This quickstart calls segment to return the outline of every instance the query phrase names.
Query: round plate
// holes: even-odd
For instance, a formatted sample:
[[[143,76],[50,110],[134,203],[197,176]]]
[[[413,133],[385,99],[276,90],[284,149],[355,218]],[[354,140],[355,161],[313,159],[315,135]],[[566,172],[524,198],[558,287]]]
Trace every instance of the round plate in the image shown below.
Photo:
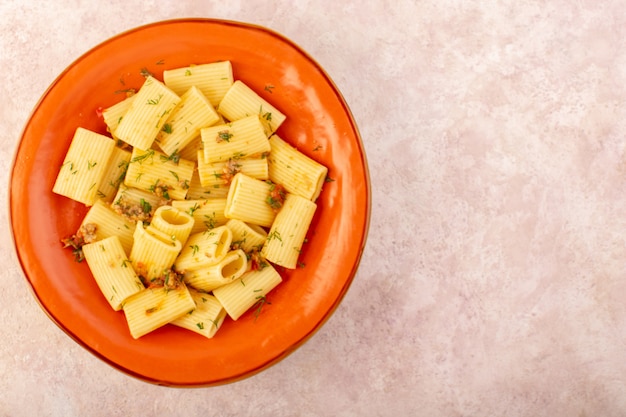
[[[364,151],[357,128],[348,107],[330,78],[316,62],[291,41],[266,28],[236,22],[204,19],[185,19],[154,23],[125,32],[97,46],[72,63],[54,82],[39,101],[26,125],[15,156],[10,185],[10,213],[16,252],[26,277],[38,302],[53,321],[79,344],[119,370],[145,381],[168,386],[209,386],[230,382],[253,375],[282,359],[308,339],[332,314],[352,282],[365,244],[370,214],[370,184]],[[231,60],[235,78],[245,82],[288,117],[277,133],[300,150],[328,167],[331,181],[325,184],[301,259],[304,266],[292,271],[281,270],[284,281],[267,296],[267,301],[258,317],[251,310],[235,322],[228,317],[214,339],[207,339],[192,332],[169,325],[136,340],[131,337],[123,313],[113,311],[100,292],[86,264],[75,262],[70,250],[63,249],[59,239],[76,232],[86,211],[83,205],[52,193],[52,187],[74,132],[78,126],[106,134],[105,126],[97,111],[123,100],[122,90],[141,87],[146,69],[162,80],[163,70],[220,60]]]

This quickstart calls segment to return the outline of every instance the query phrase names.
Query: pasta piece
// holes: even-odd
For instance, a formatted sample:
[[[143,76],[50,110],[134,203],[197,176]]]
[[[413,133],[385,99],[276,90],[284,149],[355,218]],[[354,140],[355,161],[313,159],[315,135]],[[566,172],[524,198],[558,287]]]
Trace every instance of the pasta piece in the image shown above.
[[[195,303],[196,308],[192,311],[171,322],[172,324],[197,333],[208,338],[212,338],[221,327],[227,314],[224,308],[214,296],[203,292],[200,292],[192,288],[187,288]]]
[[[163,287],[151,288],[147,288],[136,294],[128,298],[124,304],[123,308],[131,335],[135,340],[165,325],[195,309],[196,305],[190,293],[184,284],[180,284],[176,289],[171,289]]]
[[[144,286],[133,269],[125,251],[118,237],[119,236],[111,236],[97,242],[84,245],[82,248],[85,258],[95,280],[102,293],[112,308],[116,311],[121,310],[123,304],[126,299],[144,289]]]
[[[154,228],[175,239],[181,242],[181,246],[185,244],[193,229],[194,221],[193,217],[187,213],[171,206],[162,206],[156,209],[149,227]]]
[[[139,276],[143,278],[144,282],[148,283],[163,276],[168,273],[182,248],[181,242],[153,228],[145,228],[140,220],[137,224],[134,235],[134,242],[130,254],[130,259],[135,270]]]
[[[219,185],[208,187],[202,187],[199,176],[197,169],[195,169],[193,174],[187,194],[186,198],[189,200],[198,200],[210,198],[226,198],[229,189],[229,185]]]
[[[225,257],[214,264],[203,267],[185,271],[184,278],[185,283],[194,288],[208,292],[213,290],[223,285],[227,284],[240,277],[246,272],[248,266],[246,254],[243,250],[239,249],[228,252]]]
[[[143,151],[136,148],[133,150],[127,173],[124,182],[128,187],[133,187],[152,192],[154,194],[167,200],[174,199],[184,199],[186,195],[194,171],[195,163],[181,159],[175,162],[171,158],[160,152],[153,149],[147,151]]]
[[[232,85],[220,103],[217,109],[227,120],[234,121],[256,114],[263,124],[264,131],[267,137],[274,133],[285,120],[286,116],[259,95],[241,80],[237,80]]]
[[[116,134],[116,130],[127,111],[130,109],[132,103],[136,96],[134,93],[133,95],[129,96],[123,100],[107,108],[102,111],[103,120],[107,126],[107,129],[114,139],[119,139]]]
[[[305,155],[287,143],[277,135],[273,135],[269,140],[271,148],[269,158],[269,177],[271,181],[281,185],[290,193],[299,195],[313,201],[315,201],[319,195],[328,173],[328,169],[324,166]]]
[[[126,254],[130,253],[133,243],[133,236],[136,225],[124,217],[114,211],[105,203],[101,200],[97,200],[93,206],[89,210],[83,219],[81,227],[91,224],[96,225],[95,240],[99,241],[113,236],[117,236]]]
[[[244,174],[237,173],[232,181],[228,195],[224,215],[230,219],[237,219],[249,223],[265,227],[270,227],[274,220],[276,213],[268,203],[270,196],[270,189],[272,185],[264,181],[249,177]]]
[[[269,179],[269,170],[268,161],[266,157],[258,158],[232,159],[225,162],[210,163],[206,163],[204,158],[203,151],[198,151],[197,157],[198,165],[197,169],[201,184],[204,188],[210,188],[221,185],[229,185],[236,173],[240,172],[253,178],[265,180]]]
[[[140,220],[146,222],[150,221],[155,210],[161,205],[165,203],[164,199],[150,192],[132,187],[128,187],[122,183],[118,189],[113,202],[111,206],[118,214],[122,215],[133,222]]]
[[[203,144],[204,158],[204,163],[226,162],[232,159],[239,159],[251,157],[259,157],[271,150],[270,145],[264,132],[263,127],[258,117],[254,116],[249,116],[230,123],[208,127],[201,130],[201,136]]]
[[[225,224],[232,232],[233,236],[231,246],[233,248],[239,248],[243,250],[247,253],[261,249],[267,238],[267,232],[260,226],[249,224],[237,219],[231,219]]]
[[[215,264],[225,257],[229,251],[232,240],[232,232],[226,226],[221,226],[201,233],[197,233],[190,236],[185,246],[181,251],[174,264],[174,269],[179,272],[183,272]]]
[[[113,151],[107,164],[107,167],[100,184],[98,188],[97,194],[99,198],[108,203],[113,202],[121,184],[122,184],[126,173],[131,156],[131,152],[114,146]]]
[[[185,159],[191,161],[197,161],[198,151],[202,151],[202,140],[199,132],[184,148],[180,149],[179,154],[180,158]]]
[[[200,91],[197,87],[193,86],[181,96],[181,100],[178,106],[174,109],[156,138],[156,142],[166,155],[174,155],[187,146],[196,136],[200,134],[200,129],[206,127],[211,126],[219,120],[217,113],[214,108],[208,100]]]
[[[281,266],[291,269],[296,268],[299,255],[309,227],[316,209],[316,204],[305,198],[294,194],[288,194],[282,207],[278,213],[272,225],[265,243],[261,252],[262,256],[267,260]]]
[[[115,131],[115,135],[121,140],[138,149],[144,151],[150,149],[157,135],[161,130],[167,119],[180,101],[180,97],[158,80],[151,76],[148,76],[136,95]]]
[[[107,164],[116,142],[110,138],[80,127],[76,130],[53,187],[53,192],[89,206],[93,205],[98,197],[97,191],[105,172]]]
[[[171,89],[178,94],[182,94],[192,86],[196,86],[207,98],[213,106],[217,106],[232,84],[234,79],[233,76],[231,61],[221,61],[212,63],[188,66],[164,71],[163,74],[164,83]]]
[[[213,294],[222,305],[233,320],[239,319],[247,310],[256,305],[260,308],[265,303],[267,294],[282,282],[281,275],[269,264],[262,269],[250,271],[245,274],[239,279],[229,284],[224,285],[214,290]]]
[[[194,223],[191,234],[202,232],[223,225],[229,220],[224,216],[224,211],[226,204],[226,198],[212,198],[201,200],[175,200],[171,202],[172,206],[188,213],[193,217]]]

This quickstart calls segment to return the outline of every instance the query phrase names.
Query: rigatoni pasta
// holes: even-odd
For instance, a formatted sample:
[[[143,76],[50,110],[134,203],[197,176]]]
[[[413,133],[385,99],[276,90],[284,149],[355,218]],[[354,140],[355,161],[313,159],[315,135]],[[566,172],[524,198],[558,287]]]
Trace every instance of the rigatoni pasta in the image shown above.
[[[201,129],[212,125],[218,121],[219,117],[213,106],[197,87],[193,86],[180,97],[181,101],[178,105],[172,112],[155,139],[158,145],[166,155],[174,155],[178,153],[190,143],[195,137],[199,135]]]
[[[127,255],[117,235],[109,237],[83,246],[84,256],[95,279],[106,300],[115,311],[121,310],[123,304],[127,298],[143,290],[144,286],[132,267]]]
[[[312,201],[316,200],[320,193],[327,177],[328,169],[324,166],[305,155],[289,144],[277,135],[273,135],[269,140],[271,148],[270,156],[268,157],[269,163],[269,177],[272,182],[280,184],[290,193],[296,194],[306,198]]]
[[[305,238],[316,209],[316,204],[305,198],[294,194],[288,194],[283,205],[271,227],[266,240],[262,249],[261,254],[269,261],[286,268],[294,269],[297,265],[298,258]]]
[[[230,317],[234,320],[238,319],[247,311],[256,304],[262,305],[266,300],[265,296],[280,283],[282,282],[282,278],[275,268],[269,265],[262,269],[248,272],[239,279],[231,283],[215,289],[212,293],[224,307]]]
[[[115,130],[116,137],[137,149],[144,151],[150,149],[155,139],[171,113],[180,102],[180,97],[164,85],[163,83],[151,76],[148,76],[130,104],[130,106]]]
[[[245,83],[240,80],[236,80],[229,89],[220,103],[217,110],[221,114],[228,120],[233,121],[248,117],[252,115],[256,115],[262,123],[264,131],[268,137],[275,132],[286,119],[284,114],[266,100],[261,97]]]
[[[184,315],[194,310],[196,305],[191,295],[184,284],[180,284],[176,289],[170,289],[165,287],[147,288],[128,298],[124,304],[123,310],[132,336],[135,340],[163,326]]]
[[[201,130],[201,136],[203,145],[204,159],[204,163],[226,162],[233,159],[234,160],[253,157],[261,157],[264,153],[269,152],[271,148],[263,129],[262,123],[259,118],[253,115],[225,124],[208,127]]]
[[[149,74],[137,92],[102,111],[103,120],[110,137],[78,127],[52,191],[81,202],[89,208],[76,234],[61,240],[67,246],[71,246],[78,261],[86,259],[96,283],[112,309],[124,311],[131,336],[138,339],[168,323],[212,339],[228,316],[234,321],[253,308],[256,315],[267,302],[266,295],[283,281],[276,267],[295,268],[317,207],[316,202],[328,173],[326,167],[300,152],[277,134],[277,130],[286,119],[285,115],[240,80],[233,80],[231,62],[225,61],[164,70],[162,81]]]
[[[209,339],[213,337],[221,327],[227,314],[225,310],[221,304],[213,295],[193,289],[188,287],[188,290],[195,303],[195,309],[173,321],[170,324],[181,327],[199,334]]]
[[[53,187],[53,192],[64,196],[89,206],[93,205],[98,197],[97,192],[106,170],[107,164],[115,146],[114,140],[98,133],[80,127],[76,130],[67,153]]]
[[[274,220],[276,213],[272,207],[266,203],[270,197],[271,187],[272,185],[264,181],[255,179],[238,172],[235,176],[231,184],[227,198],[226,207],[224,213],[227,218],[231,219],[235,219],[265,227],[269,227]]]
[[[149,191],[167,200],[174,199],[184,199],[187,193],[194,169],[195,163],[181,159],[174,161],[168,156],[161,152],[150,149],[146,151],[135,148],[134,147],[124,182],[129,187],[133,187]]]
[[[180,95],[187,91],[190,87],[195,86],[205,95],[212,105],[217,106],[222,100],[224,96],[234,82],[232,66],[230,61],[221,61],[219,62],[195,65],[167,70],[163,71],[163,77],[165,85],[175,92]]]
[[[247,270],[248,263],[246,253],[240,249],[228,252],[225,256],[215,263],[199,268],[195,268],[185,271],[183,279],[189,285],[203,291],[208,292],[229,283],[243,275]]]

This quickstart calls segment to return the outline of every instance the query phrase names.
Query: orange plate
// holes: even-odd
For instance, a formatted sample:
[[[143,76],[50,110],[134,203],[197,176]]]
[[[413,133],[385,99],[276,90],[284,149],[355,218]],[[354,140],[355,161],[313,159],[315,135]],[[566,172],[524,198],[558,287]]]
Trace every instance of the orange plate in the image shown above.
[[[349,109],[338,90],[322,68],[293,42],[266,28],[236,22],[205,19],[184,19],[154,23],[125,32],[95,47],[70,65],[45,92],[25,127],[14,161],[10,186],[10,213],[16,250],[27,280],[40,305],[55,323],[79,344],[114,367],[130,375],[155,384],[186,387],[219,385],[253,375],[282,359],[308,339],[332,314],[351,284],[364,248],[370,218],[370,186],[366,159],[358,131]],[[87,209],[83,205],[52,193],[52,187],[74,131],[79,126],[106,134],[106,130],[96,111],[120,101],[125,96],[118,91],[129,87],[139,88],[143,80],[143,67],[162,79],[162,70],[227,59],[232,62],[235,79],[241,79],[288,116],[287,121],[279,128],[279,134],[303,152],[329,167],[329,175],[334,181],[327,183],[318,201],[318,208],[301,259],[305,266],[292,271],[281,271],[285,281],[267,296],[268,302],[257,319],[251,310],[236,322],[227,319],[215,337],[209,339],[173,326],[166,326],[137,340],[132,339],[122,312],[113,312],[99,290],[85,263],[74,263],[71,251],[62,249],[60,239],[76,231]]]

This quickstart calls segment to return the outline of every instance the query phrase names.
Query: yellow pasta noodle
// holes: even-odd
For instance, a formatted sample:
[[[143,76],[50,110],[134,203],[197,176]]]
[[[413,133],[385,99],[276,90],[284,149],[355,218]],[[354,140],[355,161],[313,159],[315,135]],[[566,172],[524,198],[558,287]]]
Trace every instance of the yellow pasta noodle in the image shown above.
[[[95,202],[98,197],[97,191],[105,173],[108,161],[115,145],[115,140],[80,127],[76,130],[53,187],[53,192],[90,206]]]
[[[139,220],[149,222],[155,210],[161,205],[167,202],[162,198],[157,196],[153,193],[132,187],[128,187],[122,183],[119,187],[111,206],[113,210],[122,215],[131,221],[135,222]]]
[[[170,270],[180,251],[182,246],[178,240],[155,229],[145,228],[142,221],[138,221],[135,229],[134,238],[134,242],[129,257],[136,272],[147,282],[160,278]]]
[[[237,219],[229,219],[226,225],[232,232],[232,240],[231,247],[240,248],[247,253],[261,249],[267,238],[267,232],[260,226],[249,224]]]
[[[229,220],[224,216],[224,211],[226,204],[226,198],[209,198],[211,199],[193,200],[176,200],[172,201],[171,205],[190,214],[194,218],[194,223],[191,234],[193,234],[224,225]]]
[[[200,129],[210,126],[217,122],[219,119],[218,115],[214,108],[205,96],[194,86],[193,86],[181,96],[181,100],[177,107],[172,111],[156,138],[156,142],[166,155],[172,155],[178,153],[188,145],[194,138],[200,134]]]
[[[137,95],[133,95],[129,96],[123,100],[107,108],[102,111],[103,120],[107,126],[107,129],[115,139],[119,139],[115,133],[124,116],[129,109],[132,103],[136,96]]]
[[[269,166],[267,157],[255,158],[231,159],[225,162],[206,163],[204,158],[203,151],[198,151],[197,158],[197,169],[201,184],[204,187],[210,189],[216,186],[225,185],[229,185],[234,175],[239,172],[256,179],[267,180],[269,177]]]
[[[225,226],[221,226],[213,229],[191,235],[175,261],[174,268],[176,271],[183,272],[215,264],[225,257],[229,251],[232,240],[232,232]]]
[[[282,207],[278,213],[272,225],[265,243],[261,252],[265,259],[283,267],[293,269],[297,266],[298,258],[309,227],[316,209],[316,204],[306,198],[293,194],[288,194]]]
[[[101,200],[97,200],[90,208],[83,219],[81,226],[96,225],[95,236],[95,240],[98,241],[113,236],[117,236],[126,253],[129,254],[132,248],[133,242],[133,236],[136,225],[121,215],[117,213],[108,205]]]
[[[266,299],[266,295],[278,285],[282,282],[281,276],[271,265],[267,265],[263,269],[250,271],[245,274],[239,279],[229,284],[224,285],[214,290],[213,294],[222,305],[233,320],[237,320],[248,310],[255,305],[262,306]]]
[[[264,131],[267,137],[274,133],[286,119],[286,116],[271,104],[260,96],[246,84],[240,80],[236,80],[226,94],[220,103],[217,109],[219,113],[232,122],[255,114],[263,124]]]
[[[263,129],[263,127],[258,117],[254,116],[249,116],[230,123],[208,127],[201,130],[201,136],[203,144],[204,158],[204,163],[226,162],[232,159],[239,159],[253,157],[259,157],[265,153],[269,152],[271,148]]]
[[[163,77],[165,85],[180,95],[187,91],[190,87],[195,86],[204,94],[213,106],[217,106],[233,83],[233,75],[232,66],[230,61],[221,61],[217,62],[195,65],[167,70],[163,71]]]
[[[168,88],[161,82],[152,76],[148,76],[132,101],[128,110],[123,117],[115,131],[115,136],[137,149],[145,151],[150,149],[157,135],[161,130],[167,119],[180,101],[180,97]]]
[[[114,310],[119,311],[126,299],[144,289],[144,286],[135,272],[127,255],[119,240],[118,236],[111,236],[97,242],[84,245],[82,249],[86,260],[96,282],[105,298]]]
[[[198,291],[192,288],[187,288],[192,297],[196,306],[194,310],[172,321],[171,324],[197,333],[208,338],[212,338],[221,327],[227,314],[224,308],[214,296],[203,292]]]
[[[185,271],[184,276],[184,281],[190,286],[203,291],[209,292],[223,285],[227,284],[240,277],[247,271],[247,257],[243,250],[239,249],[237,250],[229,251],[225,256],[216,263],[199,268]]]
[[[228,192],[229,186],[225,184],[221,184],[209,187],[203,187],[201,184],[198,171],[199,170],[195,169],[190,184],[187,194],[186,198],[190,200],[197,200],[211,198],[226,198]]]
[[[134,187],[151,192],[166,199],[185,199],[194,170],[195,165],[192,161],[187,161],[182,159],[175,161],[161,152],[151,149],[145,152],[134,147],[124,182],[129,187]]]
[[[98,188],[97,194],[99,198],[108,203],[112,203],[118,191],[120,186],[123,182],[131,156],[131,152],[118,147],[114,147],[111,155],[107,164],[106,170]]]
[[[181,242],[181,246],[185,244],[192,231],[194,224],[194,219],[190,214],[171,206],[161,206],[156,209],[149,227],[154,228],[162,232],[166,235],[176,239]]]
[[[238,173],[235,176],[231,184],[224,213],[227,218],[232,219],[238,219],[248,223],[254,224],[265,227],[270,227],[276,215],[274,210],[267,202],[270,195],[271,184],[264,181],[249,177],[244,174]]]
[[[154,288],[147,288],[128,298],[124,304],[123,308],[131,335],[135,340],[163,326],[195,309],[196,305],[190,293],[184,284],[180,284],[178,288],[174,289],[169,289],[164,287]]]
[[[273,135],[269,140],[271,148],[270,156],[268,157],[269,163],[269,177],[271,181],[281,185],[290,193],[299,195],[313,201],[315,201],[319,195],[327,177],[328,169],[324,166],[300,152],[282,139],[277,135]]]

